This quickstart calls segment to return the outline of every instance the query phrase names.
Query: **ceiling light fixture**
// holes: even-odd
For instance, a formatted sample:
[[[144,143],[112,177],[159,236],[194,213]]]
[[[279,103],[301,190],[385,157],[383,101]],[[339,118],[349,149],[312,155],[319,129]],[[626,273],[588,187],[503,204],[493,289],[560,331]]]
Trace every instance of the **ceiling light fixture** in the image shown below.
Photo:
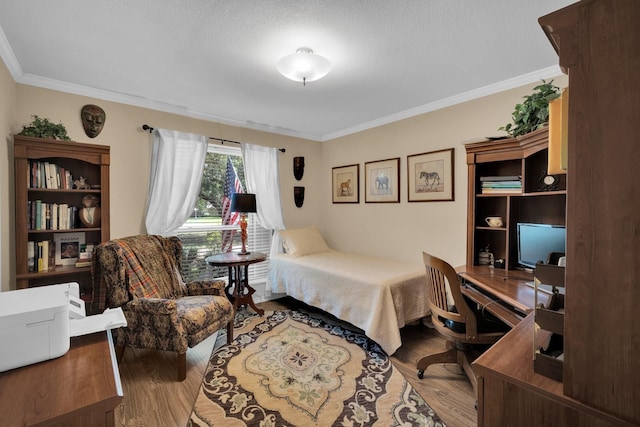
[[[290,79],[295,81],[302,82],[304,86],[308,82],[317,80],[328,74],[331,68],[331,64],[329,60],[323,57],[313,53],[312,49],[305,47],[301,47],[293,54],[284,57],[277,62],[277,69],[281,74]]]

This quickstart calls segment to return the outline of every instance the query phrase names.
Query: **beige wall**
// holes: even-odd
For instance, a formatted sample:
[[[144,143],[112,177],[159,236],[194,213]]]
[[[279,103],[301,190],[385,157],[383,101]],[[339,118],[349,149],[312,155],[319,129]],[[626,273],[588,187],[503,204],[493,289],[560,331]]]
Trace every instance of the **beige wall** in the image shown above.
[[[503,134],[496,129],[510,121],[515,104],[521,102],[524,95],[531,93],[534,84],[450,107],[323,143],[321,197],[325,205],[320,226],[331,247],[341,250],[408,260],[422,263],[422,251],[429,252],[446,260],[455,266],[464,264],[466,251],[467,171],[465,148],[461,142],[469,139]],[[454,178],[455,182],[455,201],[427,202],[407,202],[407,156],[452,147],[455,154]],[[364,162],[400,157],[400,203],[364,203]],[[331,204],[331,168],[349,164],[360,164],[360,204]],[[561,76],[553,82],[563,88],[567,85],[566,78]]]
[[[460,142],[468,139],[499,134],[497,128],[509,122],[514,107],[534,85],[522,87],[322,143],[224,125],[162,112],[16,84],[3,66],[0,70],[0,85],[3,95],[0,104],[0,128],[8,142],[34,114],[64,123],[71,138],[75,140],[111,146],[111,236],[115,238],[144,232],[144,220],[150,158],[151,136],[140,129],[142,124],[286,149],[280,160],[280,185],[283,198],[283,210],[287,228],[317,223],[331,247],[341,250],[420,262],[422,251],[430,252],[456,265],[465,264],[467,175],[464,146]],[[407,203],[407,156],[451,147],[455,148],[455,202]],[[14,286],[13,189],[13,163],[5,146],[0,155],[0,169],[3,173],[0,218],[3,236],[1,249],[2,291]],[[364,203],[364,162],[400,157],[400,203],[384,204]],[[333,204],[331,196],[331,168],[355,163],[360,165],[360,204]],[[84,135],[79,114],[81,107],[88,103],[97,104],[105,110],[107,118],[103,132],[93,140]],[[292,159],[296,156],[305,156],[305,173],[302,181],[295,181],[292,170]],[[292,188],[297,185],[306,186],[306,196],[303,208],[295,208]],[[555,83],[562,87],[566,86],[566,78],[558,77]]]
[[[107,145],[111,147],[110,183],[111,187],[111,237],[116,238],[145,232],[144,222],[150,162],[152,136],[140,129],[143,124],[250,143],[287,149],[280,156],[280,183],[283,200],[283,211],[286,224],[296,226],[310,222],[315,224],[320,218],[320,199],[309,197],[301,208],[296,208],[293,199],[293,185],[305,185],[309,195],[320,193],[316,183],[319,182],[320,163],[308,160],[302,182],[294,179],[292,165],[294,156],[304,156],[308,159],[321,157],[321,143],[268,133],[243,129],[156,111],[18,84],[15,88],[14,102],[8,102],[8,108],[13,107],[11,124],[2,128],[7,141],[11,142],[11,136],[21,130],[23,125],[31,121],[34,114],[65,124],[69,135],[75,141]],[[7,184],[13,172],[13,162],[8,160],[8,155],[3,153],[0,168],[4,173],[2,185],[12,189],[3,190],[0,204],[3,208],[2,229],[7,230],[12,240],[2,239],[3,291],[15,287],[15,257],[11,250],[14,246],[13,225],[15,220],[13,212],[13,179]],[[90,103],[101,106],[106,112],[105,126],[100,134],[94,139],[87,138],[80,120],[80,110],[82,106]],[[9,211],[5,216],[4,210]]]
[[[13,214],[13,179],[10,173],[13,154],[10,150],[10,133],[12,125],[13,111],[16,101],[16,84],[2,60],[0,62],[0,135],[4,136],[4,142],[0,146],[0,195],[0,237],[0,277],[1,283],[0,290],[6,290],[10,288],[13,266],[10,255],[15,242],[13,232],[9,221]]]

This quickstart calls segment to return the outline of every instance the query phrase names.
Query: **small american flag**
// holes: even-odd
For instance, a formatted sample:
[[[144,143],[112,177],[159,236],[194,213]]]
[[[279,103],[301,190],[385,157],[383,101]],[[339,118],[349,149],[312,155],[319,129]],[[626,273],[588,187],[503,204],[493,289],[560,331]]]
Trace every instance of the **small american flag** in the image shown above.
[[[235,193],[243,193],[242,185],[237,175],[234,167],[229,156],[227,159],[227,164],[225,177],[224,192],[222,204],[222,225],[234,225],[238,223],[240,214],[237,212],[231,212],[230,208],[232,196]],[[236,230],[223,230],[222,234],[221,251],[224,253],[232,251],[233,238]]]

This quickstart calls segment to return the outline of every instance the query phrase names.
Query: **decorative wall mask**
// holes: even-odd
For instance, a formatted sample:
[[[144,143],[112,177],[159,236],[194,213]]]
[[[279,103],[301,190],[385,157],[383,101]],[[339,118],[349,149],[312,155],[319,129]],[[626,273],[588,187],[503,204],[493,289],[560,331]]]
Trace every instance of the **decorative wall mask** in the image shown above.
[[[305,192],[305,187],[299,186],[295,186],[294,189],[294,200],[296,207],[300,208],[303,205]]]
[[[104,110],[100,107],[93,105],[89,104],[82,107],[81,112],[81,118],[84,130],[87,136],[91,138],[94,138],[99,135],[104,125],[106,118],[106,114]]]
[[[293,160],[293,166],[294,176],[298,181],[302,179],[304,172],[304,157],[294,157]]]

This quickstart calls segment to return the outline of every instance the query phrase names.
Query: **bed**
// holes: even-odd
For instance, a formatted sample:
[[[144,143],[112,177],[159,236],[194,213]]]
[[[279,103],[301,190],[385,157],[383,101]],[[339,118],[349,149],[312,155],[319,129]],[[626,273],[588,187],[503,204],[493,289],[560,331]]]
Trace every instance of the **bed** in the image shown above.
[[[368,337],[377,342],[389,356],[401,346],[400,328],[428,314],[426,281],[424,265],[342,252],[329,248],[316,228],[313,226],[280,231],[276,238],[281,239],[284,252],[271,256],[268,278],[272,292],[288,295],[311,306],[319,308],[363,330]]]

